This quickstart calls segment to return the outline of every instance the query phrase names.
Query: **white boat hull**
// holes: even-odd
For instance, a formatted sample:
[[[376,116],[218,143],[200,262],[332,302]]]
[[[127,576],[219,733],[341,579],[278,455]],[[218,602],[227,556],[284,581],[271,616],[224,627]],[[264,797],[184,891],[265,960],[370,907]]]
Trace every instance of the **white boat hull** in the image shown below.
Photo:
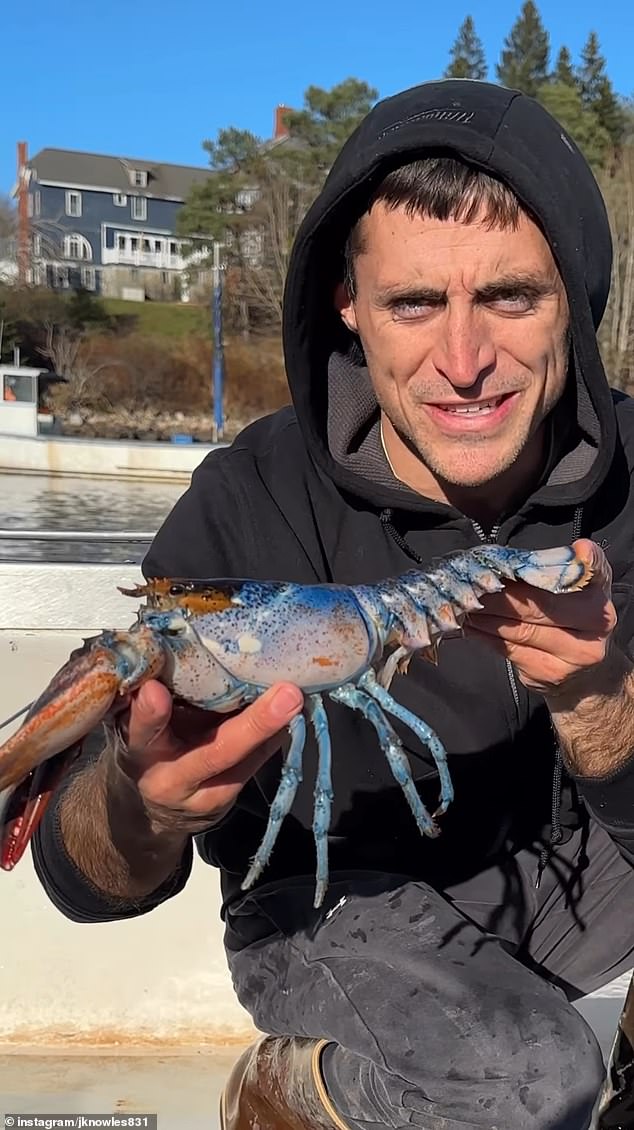
[[[18,435],[0,432],[0,472],[35,473],[49,475],[139,481],[189,482],[192,473],[210,451],[224,444],[183,443],[80,439],[71,437]]]

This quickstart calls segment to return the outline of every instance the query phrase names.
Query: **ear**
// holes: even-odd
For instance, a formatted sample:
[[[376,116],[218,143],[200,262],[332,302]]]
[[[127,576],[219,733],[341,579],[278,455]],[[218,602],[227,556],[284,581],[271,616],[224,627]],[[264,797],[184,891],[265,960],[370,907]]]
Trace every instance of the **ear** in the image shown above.
[[[355,305],[344,282],[339,282],[335,287],[334,303],[335,307],[342,319],[344,323],[351,332],[358,333]]]

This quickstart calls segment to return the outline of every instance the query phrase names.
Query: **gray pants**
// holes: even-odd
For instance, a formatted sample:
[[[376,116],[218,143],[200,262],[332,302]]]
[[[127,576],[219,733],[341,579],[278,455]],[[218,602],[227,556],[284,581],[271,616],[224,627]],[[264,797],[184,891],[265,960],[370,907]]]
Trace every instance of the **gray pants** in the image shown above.
[[[313,877],[262,887],[233,905],[227,915],[225,943],[236,994],[262,1032],[328,1039],[322,1061],[325,1082],[336,1111],[349,1127],[419,1127],[423,1130],[586,1130],[604,1073],[602,1054],[591,1030],[571,1003],[634,966],[634,874],[603,831],[594,825],[584,846],[580,833],[559,849],[535,890],[536,857],[527,851],[515,856],[507,871],[496,868],[441,894],[424,883],[385,873],[332,874],[326,905],[313,911]],[[571,871],[586,852],[588,860],[571,888]]]

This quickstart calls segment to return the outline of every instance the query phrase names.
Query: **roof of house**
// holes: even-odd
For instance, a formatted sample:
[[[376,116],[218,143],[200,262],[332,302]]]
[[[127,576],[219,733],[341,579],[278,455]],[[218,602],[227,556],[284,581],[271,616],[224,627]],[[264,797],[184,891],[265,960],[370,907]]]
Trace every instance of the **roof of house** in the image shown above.
[[[45,147],[29,160],[28,165],[34,172],[39,182],[52,182],[63,185],[104,189],[108,191],[124,193],[136,192],[141,195],[182,201],[186,199],[192,186],[208,179],[214,173],[209,168],[178,165],[138,158],[122,157]],[[148,172],[148,187],[134,186],[130,179],[131,170],[143,170]]]

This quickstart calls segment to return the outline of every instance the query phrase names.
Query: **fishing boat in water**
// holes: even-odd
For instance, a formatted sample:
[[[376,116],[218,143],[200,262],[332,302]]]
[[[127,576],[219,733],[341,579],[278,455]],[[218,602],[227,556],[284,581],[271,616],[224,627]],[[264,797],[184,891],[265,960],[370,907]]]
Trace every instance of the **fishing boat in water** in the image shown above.
[[[59,423],[52,413],[42,408],[47,390],[53,382],[64,379],[41,368],[0,364],[0,472],[31,473],[132,481],[188,483],[192,473],[210,451],[225,444],[196,442],[190,435],[173,434],[170,441],[116,440],[67,436],[60,434]]]

